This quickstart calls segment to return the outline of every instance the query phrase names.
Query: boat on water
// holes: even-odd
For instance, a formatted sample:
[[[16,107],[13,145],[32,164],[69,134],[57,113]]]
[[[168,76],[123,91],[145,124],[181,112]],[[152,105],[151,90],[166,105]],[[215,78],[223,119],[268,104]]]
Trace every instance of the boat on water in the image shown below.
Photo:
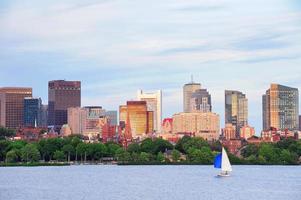
[[[227,153],[223,147],[222,148],[222,153],[219,154],[215,157],[214,162],[214,167],[217,168],[221,169],[221,173],[217,175],[220,177],[228,177],[230,176],[230,172],[232,172],[232,167],[228,157]]]

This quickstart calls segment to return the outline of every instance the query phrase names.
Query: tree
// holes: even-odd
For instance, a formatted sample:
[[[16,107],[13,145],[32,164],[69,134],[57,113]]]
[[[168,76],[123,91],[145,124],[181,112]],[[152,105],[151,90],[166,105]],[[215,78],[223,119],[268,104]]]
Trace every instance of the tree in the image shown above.
[[[278,163],[279,160],[278,159],[279,156],[277,154],[277,149],[272,146],[274,145],[265,143],[261,145],[260,146],[259,151],[259,155],[263,157],[268,163],[274,164]]]
[[[7,137],[11,137],[15,135],[15,130],[9,129],[4,127],[0,127],[0,140],[5,139]]]
[[[118,161],[123,163],[125,162],[129,162],[131,160],[131,156],[129,152],[126,151],[122,148],[118,148],[120,149],[116,150],[116,156]]]
[[[292,153],[288,150],[287,149],[283,149],[280,154],[280,159],[283,164],[297,164],[298,160],[298,157],[296,153]]]
[[[182,138],[178,140],[177,144],[175,145],[175,149],[176,149],[181,152],[184,153],[185,153],[184,147],[184,143],[185,144],[192,139],[192,138],[188,136],[186,136],[182,137]]]
[[[166,150],[171,150],[173,149],[173,145],[168,141],[160,138],[158,138],[153,141],[153,147],[150,153],[155,154],[153,155],[157,155],[158,152],[166,152]]]
[[[79,156],[80,154],[81,159],[81,163],[83,160],[83,155],[84,157],[84,154],[86,159],[87,148],[87,144],[83,143],[79,143],[76,148],[76,151]]]
[[[21,151],[21,157],[23,161],[28,162],[37,162],[40,158],[40,153],[37,147],[35,146],[37,145],[32,144],[28,144],[22,148]]]
[[[4,161],[7,151],[8,153],[9,147],[11,144],[11,142],[4,140],[0,140],[0,161]]]
[[[192,138],[185,143],[183,144],[183,148],[186,154],[187,153],[188,153],[189,148],[199,149],[199,150],[203,147],[209,147],[209,145],[207,141],[202,138],[196,137],[194,138]]]
[[[142,162],[149,162],[150,160],[150,154],[145,152],[141,152],[139,156],[139,161]]]
[[[174,149],[171,154],[172,156],[173,163],[174,162],[178,162],[178,160],[179,160],[181,155],[179,151],[175,149]]]
[[[106,144],[107,151],[106,155],[110,157],[115,157],[116,152],[120,147],[121,146],[113,142],[109,142],[107,143]]]
[[[73,156],[75,153],[75,149],[71,144],[67,144],[63,146],[62,150],[66,155],[67,153],[68,162],[70,162],[71,158],[71,154]]]
[[[63,151],[57,150],[54,152],[53,158],[57,161],[62,161],[60,162],[65,161],[65,155]]]
[[[156,160],[159,162],[164,162],[165,158],[163,153],[161,152],[160,151],[157,155]]]
[[[144,152],[150,153],[152,152],[154,148],[154,144],[152,140],[153,139],[148,138],[144,140],[143,140],[140,145],[141,151]]]
[[[133,152],[140,153],[140,148],[139,144],[135,143],[131,143],[133,144],[129,144],[127,150],[129,153],[135,153]]]
[[[6,162],[8,163],[12,163],[17,162],[18,158],[18,156],[15,150],[9,150],[11,151],[7,152],[6,157]]]
[[[257,146],[254,144],[250,144],[248,145],[244,148],[242,149],[241,154],[244,158],[250,157],[252,155],[257,156],[258,154],[258,146]]]

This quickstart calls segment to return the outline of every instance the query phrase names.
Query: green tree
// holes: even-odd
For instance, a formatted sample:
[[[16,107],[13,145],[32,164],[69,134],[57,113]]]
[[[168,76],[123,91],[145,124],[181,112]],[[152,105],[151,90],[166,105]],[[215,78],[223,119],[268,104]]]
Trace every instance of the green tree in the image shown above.
[[[279,160],[278,159],[279,155],[277,155],[277,149],[273,147],[273,145],[272,144],[264,143],[265,144],[261,144],[259,150],[259,155],[265,158],[265,160],[269,163],[273,164],[277,164]]]
[[[154,149],[154,141],[153,143],[152,139],[148,138],[146,139],[144,139],[141,143],[140,145],[141,151],[142,152],[152,153]]]
[[[258,154],[258,146],[257,146],[254,144],[250,144],[248,145],[244,148],[242,149],[241,154],[244,158],[250,157],[252,155],[257,156]]]
[[[120,149],[116,150],[116,156],[118,161],[123,163],[125,162],[129,162],[131,159],[131,154],[123,149],[124,148],[118,148]]]
[[[159,152],[156,157],[156,160],[159,162],[164,162],[165,160],[164,154],[161,152]]]
[[[7,151],[8,153],[9,147],[11,144],[11,142],[4,140],[0,140],[0,161],[4,161]]]
[[[28,144],[22,148],[21,151],[21,157],[23,161],[28,162],[37,162],[40,158],[40,153],[37,147],[35,146],[37,145],[32,144]]]
[[[209,145],[207,141],[202,138],[197,137],[193,137],[195,138],[192,138],[189,140],[184,144],[183,143],[183,148],[186,153],[188,153],[188,150],[191,148],[197,149],[201,150],[202,147],[209,147]]]
[[[87,144],[83,143],[79,143],[76,148],[77,155],[79,155],[81,159],[81,163],[83,160],[83,156],[85,156],[85,162],[86,160],[87,148]]]
[[[121,146],[113,142],[109,142],[105,144],[106,146],[107,151],[106,156],[113,157],[115,157],[116,152]]]
[[[139,156],[139,161],[142,162],[149,162],[150,160],[150,154],[145,152],[141,152]]]
[[[162,153],[167,151],[168,150],[172,150],[173,148],[173,146],[169,141],[161,139],[162,138],[158,138],[153,141],[153,146],[151,152],[147,152],[149,153],[153,153],[151,154],[157,155],[158,152],[162,152]]]
[[[184,144],[188,143],[192,138],[188,136],[186,136],[182,137],[182,138],[178,140],[177,144],[175,145],[175,149],[176,149],[181,152],[183,153],[187,153],[186,152],[184,149]]]
[[[172,156],[173,163],[174,162],[178,162],[180,158],[181,155],[179,151],[175,149],[174,149],[171,154]]]
[[[8,163],[12,163],[17,162],[18,158],[18,156],[15,150],[9,150],[11,151],[7,152],[6,157],[6,162]]]
[[[140,148],[139,144],[135,143],[131,143],[133,144],[129,144],[127,150],[129,153],[135,153],[133,152],[137,153],[140,153]]]
[[[10,129],[3,127],[0,126],[0,140],[2,140],[6,138],[7,137],[11,137],[15,135],[15,130]]]
[[[70,144],[67,144],[62,147],[62,151],[66,154],[68,159],[67,159],[69,163],[71,159],[71,156],[74,156],[75,152],[75,148]]]
[[[64,152],[59,150],[56,150],[54,153],[53,158],[57,161],[62,161],[60,162],[65,161],[66,158]]]
[[[287,149],[283,149],[280,154],[280,159],[283,164],[297,164],[298,160],[298,157],[296,153],[292,153],[288,150]]]

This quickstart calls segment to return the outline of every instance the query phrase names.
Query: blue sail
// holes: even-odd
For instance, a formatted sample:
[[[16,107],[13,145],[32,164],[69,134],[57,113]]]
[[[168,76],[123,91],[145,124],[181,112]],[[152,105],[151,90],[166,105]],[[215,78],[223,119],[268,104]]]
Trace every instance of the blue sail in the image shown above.
[[[222,160],[222,153],[221,153],[217,155],[214,160],[214,167],[217,168],[221,168]]]

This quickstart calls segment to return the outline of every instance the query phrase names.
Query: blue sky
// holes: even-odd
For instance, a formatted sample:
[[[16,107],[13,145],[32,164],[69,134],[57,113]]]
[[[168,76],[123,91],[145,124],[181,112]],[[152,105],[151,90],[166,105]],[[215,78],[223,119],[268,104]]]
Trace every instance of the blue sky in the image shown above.
[[[135,99],[137,89],[152,90],[163,89],[163,116],[168,117],[174,113],[182,111],[182,85],[190,81],[190,75],[194,74],[194,80],[201,83],[203,87],[208,89],[212,95],[214,112],[220,113],[222,126],[224,121],[224,89],[240,90],[245,93],[249,99],[249,123],[256,127],[257,133],[261,128],[261,96],[272,82],[279,83],[301,89],[301,4],[299,0],[163,0],[88,0],[84,1],[76,0],[0,0],[0,86],[33,86],[34,96],[40,96],[47,103],[47,81],[57,79],[82,80],[82,105],[101,105],[108,109],[116,109],[127,100]]]

